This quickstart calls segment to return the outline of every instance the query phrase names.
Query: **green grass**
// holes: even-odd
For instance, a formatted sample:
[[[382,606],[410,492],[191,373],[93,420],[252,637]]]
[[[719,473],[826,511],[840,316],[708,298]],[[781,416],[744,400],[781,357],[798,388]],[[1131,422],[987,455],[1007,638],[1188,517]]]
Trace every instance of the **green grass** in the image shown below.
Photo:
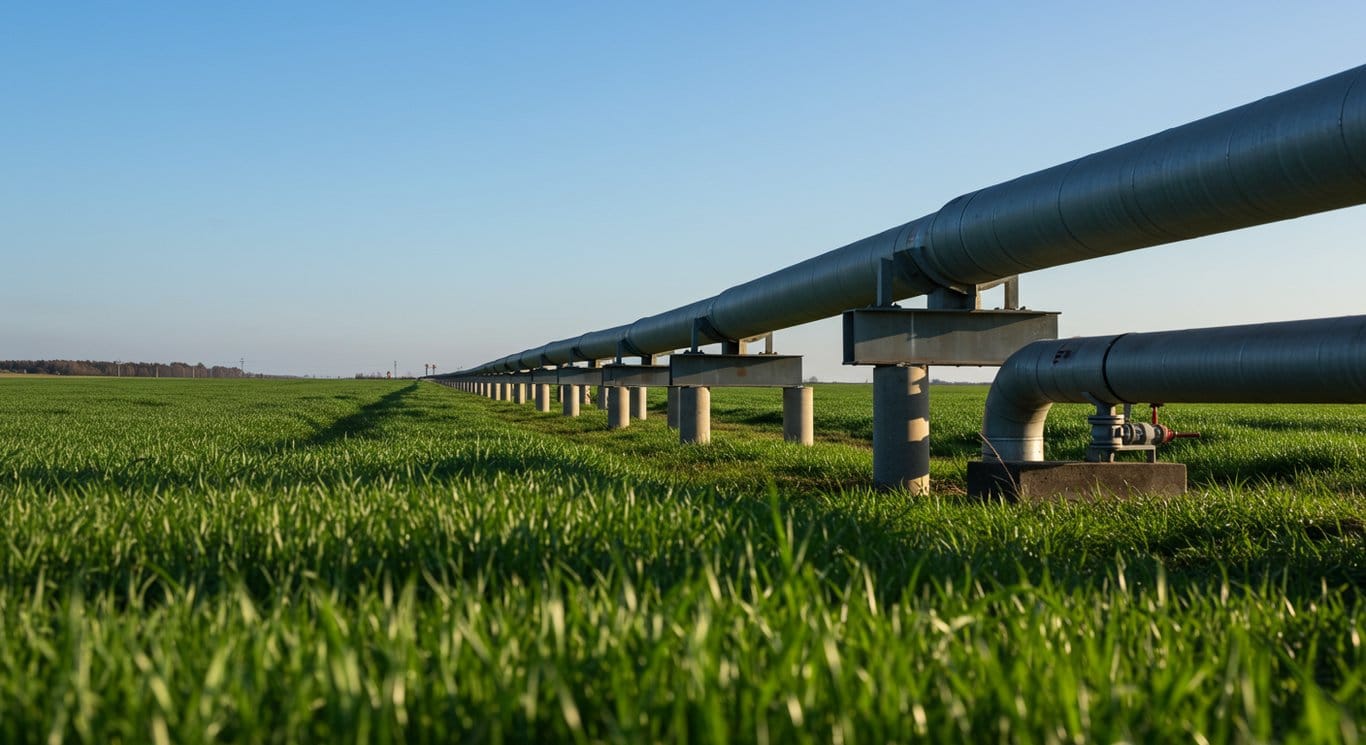
[[[769,742],[1008,741],[1355,741],[1366,713],[1366,468],[1366,412],[1354,407],[1169,407],[1163,420],[1207,435],[1163,454],[1189,464],[1194,490],[1184,499],[1074,504],[980,504],[962,497],[963,468],[976,451],[983,388],[936,387],[933,396],[935,498],[872,492],[868,387],[820,385],[816,392],[816,447],[783,444],[777,391],[715,391],[713,445],[683,448],[663,423],[663,391],[651,392],[652,419],[612,433],[597,409],[574,421],[425,384],[403,382],[3,380],[0,387],[0,741],[699,741]],[[1085,448],[1085,407],[1057,407],[1049,421],[1049,456],[1076,459]]]

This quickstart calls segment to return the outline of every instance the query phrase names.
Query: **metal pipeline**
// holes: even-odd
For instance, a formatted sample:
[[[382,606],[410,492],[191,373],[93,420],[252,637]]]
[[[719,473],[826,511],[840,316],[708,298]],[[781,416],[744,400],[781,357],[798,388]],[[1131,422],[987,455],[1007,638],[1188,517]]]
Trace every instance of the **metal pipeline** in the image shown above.
[[[728,339],[739,339],[825,318],[874,303],[880,264],[889,259],[894,269],[893,294],[899,299],[925,294],[939,287],[966,288],[1025,272],[1334,209],[1366,202],[1366,65],[1145,138],[955,198],[939,211],[723,291],[718,295],[624,325],[557,341],[476,367],[465,374],[489,373],[614,357],[621,348],[636,354],[660,354],[688,346],[697,321]]]
[[[983,459],[1011,462],[1044,460],[1044,421],[1053,402],[1109,404],[1156,403],[1366,403],[1366,315],[1335,318],[1032,342],[1005,360],[988,394],[983,422]]]

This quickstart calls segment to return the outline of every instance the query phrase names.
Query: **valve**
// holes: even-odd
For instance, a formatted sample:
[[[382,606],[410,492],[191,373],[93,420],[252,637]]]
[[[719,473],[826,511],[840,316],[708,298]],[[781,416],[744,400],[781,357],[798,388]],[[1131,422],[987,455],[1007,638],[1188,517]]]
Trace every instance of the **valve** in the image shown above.
[[[1199,438],[1199,433],[1183,433],[1158,423],[1158,408],[1163,404],[1151,404],[1151,423],[1137,422],[1131,418],[1131,405],[1125,403],[1122,415],[1115,413],[1113,404],[1096,400],[1097,413],[1087,419],[1092,429],[1092,440],[1085,459],[1092,462],[1112,462],[1117,452],[1136,451],[1146,452],[1149,462],[1156,462],[1156,448],[1179,438]]]
[[[1159,408],[1165,404],[1159,403],[1150,403],[1151,419],[1151,426],[1158,427],[1165,430],[1170,433],[1165,440],[1158,444],[1165,444],[1174,439],[1197,438],[1201,436],[1199,432],[1177,432],[1168,427],[1164,427],[1159,424]]]

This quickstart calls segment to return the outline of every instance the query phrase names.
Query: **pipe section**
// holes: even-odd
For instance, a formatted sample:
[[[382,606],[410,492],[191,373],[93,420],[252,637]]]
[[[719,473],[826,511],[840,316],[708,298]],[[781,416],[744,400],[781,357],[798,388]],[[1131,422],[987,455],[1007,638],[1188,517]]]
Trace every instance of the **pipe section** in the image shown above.
[[[1366,403],[1366,316],[1346,317],[1148,333],[1138,333],[1033,342],[1010,357],[1002,366],[988,394],[983,422],[983,459],[1010,462],[1044,460],[1044,421],[1054,402],[1106,404],[1155,403]]]
[[[723,291],[718,295],[624,325],[564,339],[481,365],[465,374],[513,371],[615,356],[622,347],[648,356],[690,346],[694,323],[700,319],[728,339],[738,339],[814,321],[874,303],[879,269],[888,260],[893,268],[892,294],[899,299],[925,294],[938,287],[966,287],[1033,270],[1281,220],[1366,202],[1366,65],[1198,121],[955,198],[939,211]]]

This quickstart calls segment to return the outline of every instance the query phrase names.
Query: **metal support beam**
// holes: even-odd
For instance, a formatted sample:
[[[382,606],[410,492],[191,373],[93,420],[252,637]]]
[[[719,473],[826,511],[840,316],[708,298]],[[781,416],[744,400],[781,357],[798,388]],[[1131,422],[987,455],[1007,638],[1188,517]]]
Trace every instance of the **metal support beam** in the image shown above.
[[[602,383],[606,386],[622,386],[633,387],[666,386],[670,384],[669,372],[670,368],[666,366],[626,365],[613,364],[602,367]]]
[[[844,364],[859,365],[929,364],[950,365],[1000,365],[1011,354],[1032,341],[1057,338],[1057,313],[1013,310],[983,310],[867,308],[844,312]]]
[[[728,354],[702,354],[684,353],[670,356],[670,384],[677,386],[737,387],[789,387],[802,385],[802,358],[798,356]]]

